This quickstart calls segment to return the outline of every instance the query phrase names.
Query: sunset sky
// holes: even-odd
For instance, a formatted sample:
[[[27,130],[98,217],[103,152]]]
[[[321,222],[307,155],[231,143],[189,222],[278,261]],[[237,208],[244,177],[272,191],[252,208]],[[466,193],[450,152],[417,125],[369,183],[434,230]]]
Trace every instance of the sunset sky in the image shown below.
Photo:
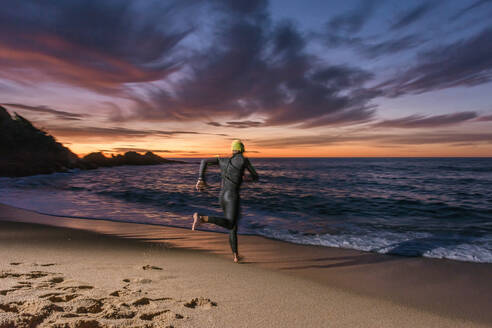
[[[298,156],[492,156],[492,0],[422,1],[233,0],[212,1],[40,0],[7,0],[0,7],[0,103],[12,113],[17,112],[48,132],[80,156],[97,150],[109,153],[150,150],[164,157],[200,157],[229,153],[231,139],[242,138],[250,157]]]

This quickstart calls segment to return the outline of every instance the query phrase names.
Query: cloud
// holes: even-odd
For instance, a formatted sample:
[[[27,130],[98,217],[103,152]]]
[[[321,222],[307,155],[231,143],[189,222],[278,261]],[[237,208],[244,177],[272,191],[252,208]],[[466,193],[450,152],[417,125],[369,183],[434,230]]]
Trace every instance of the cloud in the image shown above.
[[[174,152],[169,150],[155,149],[146,149],[142,148],[124,147],[116,147],[109,150],[105,150],[103,151],[112,152],[127,152],[131,151],[136,152],[148,152],[148,151],[156,153],[169,153]]]
[[[357,47],[366,57],[371,58],[380,57],[378,56],[393,54],[414,48],[422,45],[426,40],[419,35],[415,34],[411,34],[403,36],[385,40],[380,42],[359,44]]]
[[[437,115],[433,116],[417,115],[413,115],[397,119],[391,120],[387,120],[376,123],[371,126],[376,127],[399,128],[433,128],[441,126],[446,126],[458,124],[471,120],[477,117],[477,113],[468,111],[469,112],[460,112],[451,114]]]
[[[381,1],[366,0],[360,2],[360,6],[357,8],[349,11],[340,15],[335,16],[327,23],[327,27],[331,30],[337,32],[347,33],[351,34],[359,32],[361,29],[370,18],[375,9],[377,4],[381,4]]]
[[[149,90],[149,98],[135,100],[134,113],[122,119],[127,120],[171,121],[176,120],[188,121],[200,119],[228,117],[231,122],[243,121],[253,114],[261,115],[264,119],[264,126],[281,125],[291,125],[316,126],[328,124],[334,120],[348,124],[358,123],[361,117],[365,120],[373,114],[373,110],[367,110],[369,103],[377,94],[364,88],[364,84],[372,79],[373,75],[357,67],[329,65],[323,64],[316,56],[309,54],[306,50],[307,37],[300,32],[294,23],[287,21],[276,23],[272,22],[263,1],[252,1],[244,8],[240,6],[230,8],[227,2],[220,2],[220,18],[214,28],[214,38],[207,49],[194,55],[187,63],[187,76],[173,83],[170,88]],[[245,124],[232,123],[228,125],[238,127]],[[218,126],[216,121],[208,125]]]
[[[219,127],[223,125],[222,124],[217,122],[212,121],[210,122],[205,123],[207,124],[215,127]]]
[[[492,144],[492,133],[458,133],[450,131],[444,131],[442,132],[435,132],[412,134],[372,134],[366,135],[362,134],[348,135],[326,135],[298,136],[292,137],[256,140],[254,144],[259,147],[272,148],[312,147],[312,145],[322,146],[326,146],[342,144],[346,145],[350,143],[389,147],[395,146],[435,144],[461,144],[465,143],[470,144]]]
[[[409,25],[415,22],[421,18],[436,6],[437,1],[432,2],[428,1],[407,11],[401,13],[397,18],[395,22],[391,25],[391,29],[395,30],[400,29]]]
[[[485,116],[481,116],[476,119],[476,121],[492,121],[492,115],[483,115]]]
[[[35,112],[48,114],[55,115],[57,119],[64,120],[68,120],[77,121],[88,115],[68,112],[64,111],[56,110],[46,106],[30,106],[22,104],[10,103],[1,104],[1,105],[9,107],[17,108],[21,109]]]
[[[207,124],[212,126],[219,127],[223,127],[242,128],[246,128],[259,127],[263,126],[264,122],[247,120],[245,121],[229,121],[225,123],[224,124],[212,121],[213,122],[207,122]]]
[[[4,81],[0,80],[0,92],[7,93],[7,92],[11,92],[15,89],[12,86],[8,84]]]
[[[187,131],[171,130],[167,131],[163,130],[144,130],[132,129],[117,127],[113,128],[93,127],[85,127],[54,126],[45,128],[56,137],[68,137],[91,138],[119,138],[117,139],[142,138],[151,136],[170,137],[180,135],[209,135],[228,136],[224,134],[203,133],[192,131]]]
[[[323,117],[316,121],[307,122],[300,125],[302,127],[307,128],[323,126],[343,126],[348,125],[348,121],[351,124],[361,124],[366,123],[373,120],[374,115],[376,111],[376,106],[360,106],[362,107],[357,107],[351,110],[344,111]]]
[[[354,49],[356,53],[370,59],[373,59],[380,56],[391,55],[421,46],[428,41],[419,34],[409,34],[402,36],[394,37],[381,40],[376,39],[370,40],[364,39],[360,37],[355,37],[351,35],[346,36],[334,34],[328,31],[328,32],[316,35],[329,47],[348,47]]]
[[[375,2],[369,1],[363,1],[358,8],[350,12],[335,17],[328,22],[324,32],[314,34],[317,38],[321,38],[324,43],[330,47],[340,47],[342,46],[352,48],[358,54],[370,59],[386,55],[390,55],[418,47],[428,41],[422,33],[404,34],[399,33],[387,37],[388,33],[381,35],[369,37],[363,37],[355,35],[372,15],[376,7]],[[400,30],[418,20],[438,4],[428,2],[400,14],[390,28],[393,30]],[[381,1],[376,4],[380,5]]]
[[[478,0],[466,7],[457,12],[456,14],[451,17],[450,18],[451,21],[457,20],[458,19],[469,12],[486,4],[491,4],[492,2],[491,0]]]
[[[45,0],[28,0],[20,2],[12,2],[0,7],[0,78],[24,83],[53,82],[85,88],[132,102],[131,106],[120,111],[116,107],[110,118],[111,122],[160,121],[189,121],[227,118],[230,127],[260,126],[256,123],[245,123],[253,113],[265,118],[264,125],[301,125],[306,127],[335,124],[352,124],[367,120],[374,112],[371,101],[377,94],[364,87],[374,76],[359,67],[329,65],[306,50],[308,39],[292,21],[275,22],[271,19],[267,0],[213,1],[185,0],[181,1],[79,0],[56,2]],[[363,2],[362,7],[345,17],[332,20],[333,25],[343,30],[359,29],[365,18],[360,15],[374,7],[376,2]]]
[[[492,133],[467,133],[445,132],[438,133],[426,133],[414,135],[397,135],[386,137],[381,140],[384,141],[395,144],[406,144],[410,145],[429,144],[445,144],[466,143],[470,144],[485,143],[489,144],[492,143]]]
[[[356,53],[365,57],[371,59],[384,55],[390,55],[420,46],[428,40],[422,36],[422,33],[418,33],[401,35],[390,35],[388,38],[388,32],[377,36],[365,37],[358,36],[357,33],[372,16],[377,6],[382,4],[382,1],[377,2],[371,1],[362,1],[357,8],[341,15],[336,16],[326,23],[324,30],[320,33],[312,33],[313,37],[322,41],[329,47],[349,47],[356,51]],[[427,4],[425,7],[430,9],[431,5]]]
[[[228,121],[230,122],[226,122],[226,124],[228,127],[239,128],[246,128],[259,127],[263,125],[264,123],[265,122],[253,121]]]
[[[151,81],[158,80],[177,70],[179,62],[171,58],[178,43],[189,34],[192,28],[183,18],[182,9],[191,1],[159,2],[133,2],[129,0],[114,1],[106,0],[75,0],[71,1],[28,0],[8,2],[0,7],[0,76],[12,80],[32,83],[48,80],[66,83],[103,92],[117,92],[124,83]]]
[[[437,47],[431,50],[419,54],[417,64],[406,71],[399,73],[397,77],[388,80],[376,87],[383,90],[386,96],[395,97],[407,94],[418,94],[435,90],[461,86],[469,87],[489,82],[492,80],[492,33],[492,26],[467,39],[458,41],[441,47]]]

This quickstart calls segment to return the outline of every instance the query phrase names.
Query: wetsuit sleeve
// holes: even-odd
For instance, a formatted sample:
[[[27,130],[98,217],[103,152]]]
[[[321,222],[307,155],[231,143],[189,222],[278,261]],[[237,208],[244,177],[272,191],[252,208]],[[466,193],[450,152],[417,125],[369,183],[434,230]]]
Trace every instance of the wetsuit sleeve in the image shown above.
[[[209,165],[218,165],[219,163],[219,159],[220,158],[217,157],[213,158],[203,159],[201,162],[199,172],[199,179],[205,180],[205,175],[206,167]]]
[[[252,177],[253,181],[258,181],[259,177],[255,169],[249,160],[250,159],[246,159],[246,168],[250,173]]]

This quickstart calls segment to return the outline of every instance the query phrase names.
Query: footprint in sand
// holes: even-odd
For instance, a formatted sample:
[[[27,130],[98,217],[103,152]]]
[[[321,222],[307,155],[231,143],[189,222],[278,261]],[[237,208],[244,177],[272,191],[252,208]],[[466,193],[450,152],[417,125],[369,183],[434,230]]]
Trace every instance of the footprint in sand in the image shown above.
[[[74,294],[71,294],[67,295],[53,295],[47,298],[50,301],[54,303],[67,302],[72,300],[76,298],[81,295]]]
[[[0,295],[3,295],[4,296],[11,292],[13,292],[16,290],[12,289],[8,289],[6,290],[0,290]]]
[[[149,313],[144,313],[139,316],[139,317],[141,320],[145,320],[149,321],[154,319],[154,317],[161,315],[161,314],[170,311],[168,310],[163,310],[165,311],[161,311]]]
[[[183,319],[184,317],[184,316],[178,313],[176,313],[172,311],[165,311],[164,315],[162,315],[168,319]]]
[[[27,279],[35,279],[48,276],[48,275],[53,273],[48,272],[38,271],[32,271],[28,273],[25,273],[7,272],[4,271],[0,273],[0,278],[17,278],[21,277]]]
[[[136,312],[131,310],[128,305],[122,303],[120,306],[110,305],[109,309],[106,310],[103,316],[104,318],[109,319],[130,319],[136,316]]]
[[[164,270],[161,268],[156,266],[146,265],[141,268],[144,270]]]
[[[168,301],[173,300],[172,298],[168,297],[164,297],[160,298],[156,298],[150,300],[157,302],[162,301]]]
[[[67,292],[74,293],[85,290],[89,290],[94,289],[94,287],[89,285],[81,285],[77,286],[60,286],[55,288],[58,290],[62,290]]]
[[[151,279],[143,278],[136,278],[134,281],[134,282],[142,284],[148,284],[152,282],[152,280]]]
[[[38,283],[35,288],[36,289],[42,289],[52,287],[52,285],[45,282],[40,282],[42,283]]]
[[[32,271],[26,274],[25,273],[26,279],[35,279],[45,277],[52,273],[49,272],[37,271]]]
[[[125,279],[126,284],[111,293],[105,292],[106,297],[100,298],[94,298],[93,293],[84,291],[94,289],[98,293],[95,287],[73,280],[67,280],[59,273],[36,271],[24,273],[4,271],[0,273],[1,278],[15,278],[17,282],[16,286],[0,291],[4,295],[9,294],[9,302],[0,302],[0,328],[7,327],[34,327],[43,326],[55,328],[94,328],[114,326],[122,327],[173,327],[173,323],[183,319],[181,322],[191,319],[188,315],[183,315],[179,313],[183,306],[192,309],[210,309],[218,304],[209,299],[201,297],[194,298],[188,301],[182,301],[167,297],[153,298],[140,290],[135,289],[135,283],[151,283],[150,279],[137,278]],[[26,297],[25,293],[15,293],[16,290],[28,288],[38,292]],[[36,279],[43,277],[47,277],[36,282],[28,279]],[[160,270],[151,268],[148,270]]]
[[[145,297],[138,299],[133,302],[132,301],[132,305],[137,306],[147,305],[150,304],[150,299],[146,297]]]
[[[119,290],[115,291],[109,294],[110,296],[119,297],[120,297],[120,295],[121,291],[117,291]]]
[[[31,286],[33,284],[31,282],[23,281],[19,281],[18,284]]]
[[[45,294],[39,296],[39,298],[48,298],[48,297],[61,295],[63,293],[57,292],[54,292]]]
[[[55,284],[56,284],[60,283],[64,281],[64,278],[62,277],[55,277],[51,279],[50,278],[49,282]]]
[[[36,263],[31,264],[34,266],[38,266],[47,267],[56,265],[56,263],[44,263],[40,264]]]
[[[23,263],[21,262],[10,262],[12,263],[8,263],[13,266],[17,266]]]
[[[92,319],[81,319],[75,321],[63,323],[56,323],[51,325],[50,327],[53,328],[100,328],[104,327],[103,325],[96,320]]]
[[[0,278],[4,279],[5,278],[17,278],[22,276],[23,275],[19,273],[5,272],[1,272],[0,274]]]
[[[175,319],[182,319],[185,317],[184,316],[178,313],[176,313],[168,309],[164,309],[162,310],[140,313],[139,315],[139,319],[146,321],[151,321],[157,318],[157,320],[162,319],[168,319],[166,320]],[[150,303],[145,303],[145,305],[146,305]]]
[[[56,312],[64,312],[63,308],[53,304],[45,304],[37,302],[25,302],[21,301],[19,302],[12,302],[5,304],[0,304],[0,308],[6,312],[17,314],[16,316],[7,316],[5,321],[4,319],[2,323],[2,327],[36,327],[52,314]]]
[[[19,306],[25,303],[21,301],[19,302],[1,303],[0,304],[0,309],[6,312],[10,312],[17,313],[19,312]]]
[[[214,302],[209,299],[204,298],[200,297],[201,298],[195,298],[188,302],[184,304],[184,306],[189,308],[193,308],[193,309],[197,307],[205,309],[210,309],[213,307],[217,306],[217,303]]]
[[[30,288],[32,287],[32,283],[31,282],[23,281],[17,281],[17,285],[10,287],[13,289],[15,289]]]
[[[103,311],[103,304],[101,300],[95,299],[80,299],[75,301],[76,313],[84,313],[82,314],[91,313],[99,313]]]
[[[62,314],[61,317],[64,318],[72,318],[79,317],[79,315],[78,314],[70,313],[64,313],[66,314]]]

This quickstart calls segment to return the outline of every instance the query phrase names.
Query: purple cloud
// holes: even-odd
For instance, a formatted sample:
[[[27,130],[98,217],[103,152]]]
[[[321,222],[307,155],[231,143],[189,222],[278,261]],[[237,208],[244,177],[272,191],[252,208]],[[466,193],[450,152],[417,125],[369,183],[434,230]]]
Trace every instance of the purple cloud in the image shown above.
[[[435,90],[461,86],[470,87],[492,81],[492,27],[490,27],[467,39],[462,40],[424,52],[419,55],[417,64],[406,71],[376,87],[383,89],[385,94],[390,97],[397,97],[406,94],[418,94]]]
[[[441,126],[446,126],[458,124],[471,120],[477,117],[477,114],[474,112],[458,112],[458,113],[439,115],[432,116],[420,115],[413,115],[397,119],[391,120],[387,120],[381,121],[372,125],[374,127],[401,128],[433,128]]]

